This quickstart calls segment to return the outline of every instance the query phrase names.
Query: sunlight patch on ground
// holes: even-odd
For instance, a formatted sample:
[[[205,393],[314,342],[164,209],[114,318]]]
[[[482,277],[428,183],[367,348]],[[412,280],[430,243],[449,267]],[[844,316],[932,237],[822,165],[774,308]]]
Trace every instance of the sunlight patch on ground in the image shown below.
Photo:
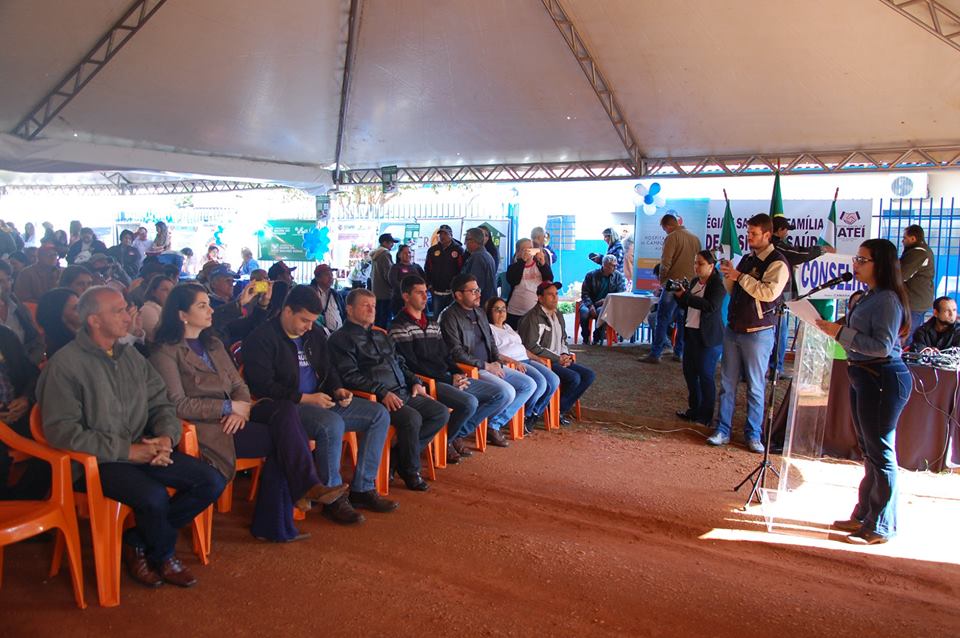
[[[764,504],[750,507],[747,511],[732,510],[728,519],[731,528],[717,528],[701,536],[702,540],[744,541],[858,552],[891,557],[955,564],[960,565],[960,545],[957,541],[955,530],[960,528],[960,475],[901,471],[899,483],[899,534],[888,543],[868,547],[852,545],[845,541],[846,533],[829,528],[832,521],[848,518],[856,499],[857,487],[864,471],[861,464],[799,459],[791,459],[793,475],[792,489],[778,489],[773,485],[766,491]],[[795,480],[798,471],[803,480]]]

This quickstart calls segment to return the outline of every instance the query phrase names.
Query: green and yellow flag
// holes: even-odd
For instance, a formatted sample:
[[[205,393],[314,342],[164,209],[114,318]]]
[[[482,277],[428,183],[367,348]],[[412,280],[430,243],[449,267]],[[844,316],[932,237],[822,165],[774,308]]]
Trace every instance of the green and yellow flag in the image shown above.
[[[775,172],[775,178],[772,195],[769,213],[770,217],[783,216],[784,214],[784,210],[780,184],[780,175],[779,170]]]

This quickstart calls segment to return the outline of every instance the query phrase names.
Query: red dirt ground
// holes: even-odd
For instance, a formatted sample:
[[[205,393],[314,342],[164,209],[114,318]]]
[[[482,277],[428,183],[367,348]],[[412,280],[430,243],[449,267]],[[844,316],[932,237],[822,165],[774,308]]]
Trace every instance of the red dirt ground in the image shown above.
[[[252,508],[239,497],[232,513],[215,517],[212,563],[200,568],[183,540],[180,554],[201,580],[194,590],[146,590],[123,577],[120,608],[98,608],[89,550],[85,543],[87,611],[75,609],[66,571],[50,581],[43,580],[51,544],[21,544],[7,548],[0,611],[2,636],[184,635],[199,636],[408,636],[456,634],[468,636],[730,636],[887,635],[891,636],[960,635],[960,566],[813,547],[700,539],[714,528],[758,530],[757,522],[731,514],[745,497],[730,490],[759,458],[735,447],[711,451],[692,433],[677,433],[633,441],[585,427],[556,434],[540,433],[505,450],[494,449],[443,471],[426,495],[393,490],[402,507],[391,515],[370,515],[363,526],[343,529],[312,513],[300,528],[314,535],[307,541],[281,546],[257,543],[245,528]]]

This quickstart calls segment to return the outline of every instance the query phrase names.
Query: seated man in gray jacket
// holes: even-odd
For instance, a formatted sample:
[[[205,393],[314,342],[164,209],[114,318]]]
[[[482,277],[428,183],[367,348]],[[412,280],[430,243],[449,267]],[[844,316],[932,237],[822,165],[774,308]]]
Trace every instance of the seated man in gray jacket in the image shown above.
[[[560,420],[562,424],[569,424],[570,419],[567,414],[594,381],[595,373],[588,368],[575,362],[568,349],[564,318],[558,307],[559,300],[558,290],[563,285],[559,282],[542,282],[537,288],[538,303],[521,319],[519,333],[525,347],[532,353],[551,362],[552,370],[560,379]]]
[[[166,582],[187,588],[197,581],[174,553],[179,528],[188,524],[218,498],[225,486],[225,477],[208,464],[174,450],[181,436],[181,425],[159,373],[133,348],[117,342],[127,334],[131,321],[123,296],[112,287],[90,287],[80,298],[77,309],[82,323],[75,340],[59,350],[48,362],[39,379],[37,394],[42,413],[44,435],[53,447],[82,452],[97,456],[103,495],[132,507],[137,525],[124,533],[122,555],[131,576],[142,585],[157,587]],[[168,495],[167,486],[177,489],[175,496]]]

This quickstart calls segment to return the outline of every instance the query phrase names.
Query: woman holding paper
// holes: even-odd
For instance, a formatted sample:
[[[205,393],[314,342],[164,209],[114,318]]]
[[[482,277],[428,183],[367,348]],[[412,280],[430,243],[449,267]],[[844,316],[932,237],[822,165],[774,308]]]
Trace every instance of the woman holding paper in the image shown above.
[[[834,527],[851,533],[847,538],[848,542],[864,545],[884,543],[897,533],[897,466],[895,436],[898,420],[911,392],[912,378],[901,358],[901,338],[910,334],[909,302],[902,280],[896,247],[886,239],[869,239],[862,244],[853,260],[854,276],[869,288],[855,306],[840,322],[817,321],[817,326],[843,346],[847,354],[851,409],[860,447],[864,457],[865,475],[860,485],[858,502],[849,520],[835,521]]]

